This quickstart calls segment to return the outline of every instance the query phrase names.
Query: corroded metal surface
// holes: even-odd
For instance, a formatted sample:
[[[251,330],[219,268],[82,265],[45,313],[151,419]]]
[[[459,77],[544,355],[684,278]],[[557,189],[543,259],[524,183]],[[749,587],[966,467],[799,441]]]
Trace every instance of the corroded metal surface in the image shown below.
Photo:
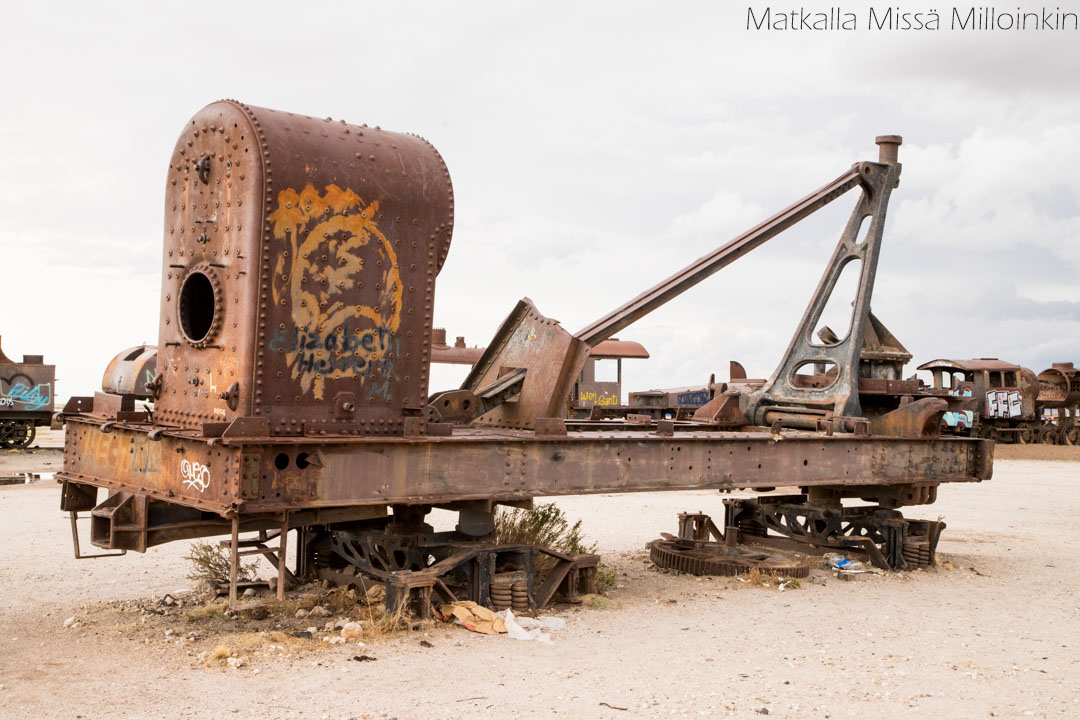
[[[420,137],[222,101],[204,108],[188,124],[176,144],[168,174],[159,351],[158,421],[187,428],[248,417],[267,418],[271,436],[326,432],[401,435],[408,417],[420,418],[425,404],[435,278],[448,252],[452,229],[452,191],[448,171],[434,148]]]
[[[185,127],[169,163],[160,326],[156,373],[135,383],[119,363],[106,374],[106,391],[68,401],[62,508],[71,514],[90,511],[92,543],[101,547],[139,550],[176,539],[230,533],[233,603],[239,556],[271,549],[240,538],[247,530],[279,531],[279,589],[288,580],[283,561],[287,532],[298,530],[296,577],[342,573],[348,564],[370,575],[388,524],[408,528],[410,548],[455,548],[429,569],[424,552],[406,566],[383,569],[391,605],[418,603],[422,613],[435,596],[454,598],[439,567],[446,564],[497,585],[496,601],[516,595],[540,606],[557,591],[592,586],[596,557],[560,558],[561,575],[533,593],[530,578],[502,568],[492,538],[495,505],[528,506],[536,496],[702,488],[771,488],[782,483],[831,497],[846,493],[891,507],[931,500],[939,483],[979,481],[991,477],[992,441],[938,437],[933,427],[938,400],[883,408],[877,425],[859,414],[859,353],[867,324],[882,354],[866,380],[884,392],[906,391],[895,367],[904,354],[869,320],[869,303],[886,203],[899,174],[894,137],[879,138],[880,162],[858,163],[834,181],[575,335],[522,299],[488,344],[460,389],[428,396],[428,372],[434,346],[451,350],[432,330],[435,279],[449,249],[454,205],[448,172],[435,149],[418,137],[221,101],[201,110]],[[610,335],[855,187],[864,193],[777,376],[754,388],[744,379],[718,392],[692,418],[658,419],[630,413],[617,420],[568,419],[586,361],[611,350]],[[858,258],[864,266],[850,334],[836,339],[826,327],[819,334],[825,349],[803,342],[846,263]],[[459,528],[449,535],[432,532],[422,519],[434,506],[460,512]],[[796,384],[787,372],[822,359],[838,366],[832,382],[824,371]],[[492,597],[481,582],[466,596],[485,603]],[[141,391],[154,399],[152,411],[135,405]],[[854,236],[868,217],[868,239]],[[759,408],[780,413],[765,419]]]
[[[475,392],[497,381],[508,369],[527,369],[518,402],[503,404],[476,419],[475,424],[515,428],[533,428],[537,417],[565,417],[571,388],[589,356],[590,347],[564,330],[558,322],[542,315],[528,298],[520,301],[498,330],[493,341],[462,384],[462,388]]]
[[[914,482],[964,482],[990,478],[993,443],[976,439],[935,439],[875,438],[873,442],[848,434],[790,433],[780,443],[769,433],[680,432],[669,437],[651,431],[575,432],[556,438],[542,438],[529,431],[462,429],[447,437],[323,441],[317,444],[298,440],[289,444],[224,439],[209,445],[205,439],[170,432],[149,440],[146,427],[115,426],[103,434],[95,423],[69,419],[63,479],[122,488],[213,511],[272,512],[301,507],[441,502],[477,499],[515,500],[547,495],[705,488],[774,487],[778,478],[791,485],[885,485]]]
[[[946,413],[944,423],[950,432],[975,435],[1009,442],[1030,443],[1034,442],[1070,444],[1080,443],[1080,425],[1076,422],[1080,412],[1080,376],[1071,363],[1057,363],[1037,375],[1030,369],[993,358],[974,359],[937,359],[918,366],[932,375],[933,388],[928,391],[950,399],[956,397],[967,398],[970,406]]]
[[[150,399],[153,395],[154,382],[157,375],[157,348],[149,345],[141,345],[126,349],[116,355],[107,367],[102,380],[102,389],[106,392],[116,394],[130,394],[139,399]]]
[[[1039,385],[1038,399],[1040,407],[1049,408],[1074,408],[1080,406],[1080,372],[1075,368],[1073,362],[1067,363],[1056,363],[1051,367],[1039,373],[1037,377]]]
[[[715,542],[695,541],[674,538],[654,540],[649,546],[651,562],[658,567],[698,576],[736,576],[756,571],[779,577],[804,578],[809,575],[810,568],[808,563],[782,551],[746,546],[729,547]]]
[[[49,426],[54,406],[55,384],[55,366],[44,364],[43,357],[38,355],[24,355],[22,362],[16,362],[5,355],[0,348],[0,448],[26,448],[34,441],[37,426]]]

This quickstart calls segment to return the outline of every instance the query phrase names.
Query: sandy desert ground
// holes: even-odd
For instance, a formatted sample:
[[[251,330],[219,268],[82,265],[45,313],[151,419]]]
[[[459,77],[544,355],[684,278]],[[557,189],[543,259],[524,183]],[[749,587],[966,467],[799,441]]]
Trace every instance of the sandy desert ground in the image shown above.
[[[362,650],[374,662],[356,662],[357,646],[298,641],[283,651],[257,641],[276,620],[246,623],[254,642],[241,667],[199,665],[197,657],[222,641],[222,631],[190,622],[180,613],[146,616],[131,608],[189,588],[186,542],[120,558],[75,561],[66,518],[58,509],[58,486],[48,481],[0,487],[0,718],[442,718],[649,718],[672,717],[889,718],[1080,717],[1080,609],[1075,558],[1080,555],[1080,448],[1000,448],[992,482],[942,488],[937,505],[907,509],[909,517],[944,517],[948,525],[938,549],[946,562],[943,568],[838,581],[822,569],[794,590],[754,587],[732,580],[668,575],[650,568],[643,545],[663,531],[674,532],[676,512],[696,509],[722,516],[722,497],[710,492],[610,495],[558,499],[570,517],[583,519],[585,531],[618,572],[617,609],[554,608],[568,623],[550,645],[476,634],[444,624],[369,642]],[[60,452],[47,449],[28,454],[0,453],[0,474],[59,469]],[[38,444],[56,448],[60,436],[47,432]]]

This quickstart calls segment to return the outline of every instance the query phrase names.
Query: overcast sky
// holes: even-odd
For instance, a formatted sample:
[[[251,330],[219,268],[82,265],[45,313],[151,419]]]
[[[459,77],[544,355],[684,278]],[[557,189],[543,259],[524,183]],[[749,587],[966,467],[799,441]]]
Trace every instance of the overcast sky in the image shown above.
[[[1080,361],[1080,32],[1061,32],[771,32],[746,29],[748,5],[736,3],[517,3],[243,3],[56,3],[7,6],[0,34],[0,243],[0,332],[7,355],[41,354],[57,365],[58,395],[92,394],[109,359],[124,347],[157,340],[165,170],[177,136],[190,115],[218,98],[421,134],[441,151],[453,179],[456,201],[454,240],[436,288],[436,324],[483,345],[522,295],[573,332],[755,223],[836,177],[857,160],[876,159],[875,135],[902,134],[903,176],[890,208],[872,308],[921,362],[938,357],[997,356],[1041,371],[1053,361]],[[624,391],[702,383],[712,371],[726,378],[728,358],[740,359],[753,376],[775,369],[851,207],[846,200],[782,235],[619,335],[645,344],[653,359],[627,364]],[[440,371],[431,390],[443,389],[456,378]],[[1061,8],[1080,13],[1080,2],[1060,2]],[[863,2],[844,8],[865,15]]]

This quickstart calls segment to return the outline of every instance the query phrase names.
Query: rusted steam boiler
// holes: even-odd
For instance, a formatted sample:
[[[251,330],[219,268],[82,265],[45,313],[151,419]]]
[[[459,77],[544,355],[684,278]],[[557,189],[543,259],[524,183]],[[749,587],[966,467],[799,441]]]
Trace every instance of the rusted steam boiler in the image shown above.
[[[889,195],[899,181],[898,138],[884,137],[879,161],[857,163],[835,180],[574,335],[525,299],[508,315],[460,388],[428,395],[435,281],[450,246],[454,199],[447,169],[431,144],[414,136],[221,101],[204,108],[186,124],[169,162],[165,215],[160,329],[154,376],[139,390],[119,368],[109,389],[68,403],[62,508],[69,512],[78,554],[78,513],[90,511],[91,544],[107,550],[141,550],[177,539],[228,534],[233,570],[230,600],[236,606],[236,567],[243,554],[270,555],[278,562],[278,598],[297,577],[355,582],[358,575],[387,585],[387,602],[425,612],[433,602],[467,598],[483,604],[541,607],[553,597],[591,589],[597,556],[566,556],[541,547],[495,544],[493,514],[498,505],[527,506],[537,496],[671,489],[800,487],[782,503],[741,506],[726,528],[725,543],[756,542],[776,533],[817,547],[873,548],[875,560],[897,568],[927,563],[939,530],[905,520],[895,508],[933,501],[939,483],[986,480],[991,474],[992,441],[938,436],[943,399],[919,399],[871,421],[861,414],[857,373]],[[779,370],[763,385],[745,393],[729,389],[684,421],[573,419],[569,392],[592,352],[619,330],[851,189],[861,192],[853,214]],[[856,259],[861,274],[850,327],[820,343],[809,336],[844,266]],[[845,497],[877,503],[857,513],[860,540],[844,537]],[[433,506],[458,512],[456,531],[436,533],[424,519]],[[803,367],[834,366],[832,384],[811,387],[796,378]],[[540,583],[532,571],[539,552],[555,556],[555,569]],[[297,567],[285,567],[287,538],[296,531]],[[792,518],[825,517],[812,536]],[[151,395],[152,411],[135,404],[141,392]]]

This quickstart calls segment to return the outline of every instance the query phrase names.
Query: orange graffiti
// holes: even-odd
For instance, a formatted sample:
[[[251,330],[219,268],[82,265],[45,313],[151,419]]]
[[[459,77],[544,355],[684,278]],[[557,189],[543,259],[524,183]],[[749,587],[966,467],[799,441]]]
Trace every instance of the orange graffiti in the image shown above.
[[[300,192],[290,188],[279,192],[277,207],[270,216],[275,239],[286,242],[286,250],[278,254],[272,293],[275,306],[287,299],[295,327],[323,335],[347,331],[351,335],[376,330],[391,336],[396,334],[401,322],[403,290],[395,251],[375,221],[379,203],[367,204],[353,191],[329,184],[321,195],[310,183]],[[301,347],[287,350],[287,363],[294,378],[299,378],[304,391],[313,390],[315,398],[322,399],[324,378],[338,378],[356,374],[357,364],[341,362],[330,357],[332,350],[322,347],[314,349],[314,357],[327,362],[331,370],[323,373],[307,372],[311,364],[300,362],[305,350]],[[350,345],[343,340],[337,347],[354,347],[353,352],[365,360],[364,366],[372,367],[389,351],[389,343]],[[365,281],[376,290],[376,303],[369,305],[356,304],[357,288],[363,287]]]

